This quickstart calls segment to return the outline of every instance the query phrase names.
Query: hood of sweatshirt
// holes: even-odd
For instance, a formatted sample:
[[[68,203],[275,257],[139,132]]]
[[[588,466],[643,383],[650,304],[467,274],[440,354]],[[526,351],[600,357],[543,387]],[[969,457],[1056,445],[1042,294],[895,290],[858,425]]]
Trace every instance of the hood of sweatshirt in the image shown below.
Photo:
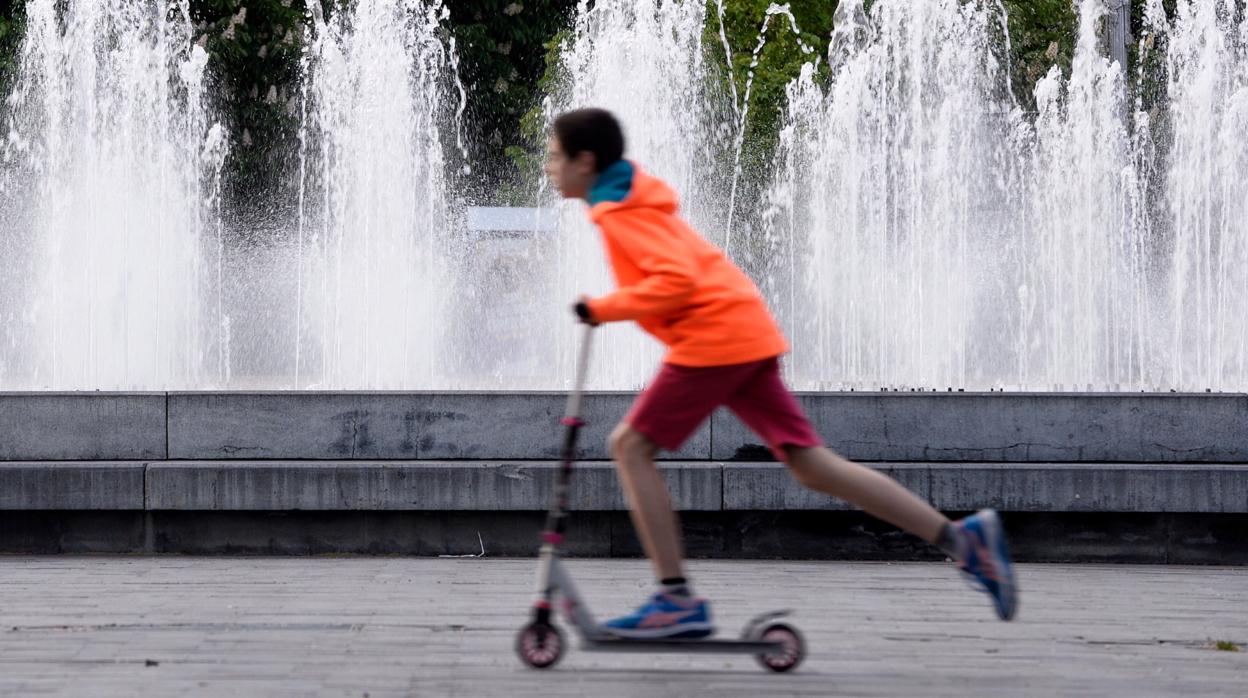
[[[620,160],[610,166],[600,174],[592,186],[587,200],[590,206],[589,215],[594,221],[611,212],[643,208],[655,209],[673,215],[678,209],[678,197],[674,190],[657,178],[651,177],[630,161]]]

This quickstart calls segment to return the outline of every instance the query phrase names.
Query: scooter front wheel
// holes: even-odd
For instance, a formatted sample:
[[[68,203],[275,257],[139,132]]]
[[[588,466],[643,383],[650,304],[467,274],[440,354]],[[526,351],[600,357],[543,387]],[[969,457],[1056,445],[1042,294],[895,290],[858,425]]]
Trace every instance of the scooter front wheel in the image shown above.
[[[805,644],[802,635],[793,627],[784,623],[770,623],[762,628],[755,634],[755,638],[762,641],[778,643],[782,646],[776,650],[760,653],[756,657],[762,666],[774,672],[780,673],[792,670],[801,663],[805,655]]]
[[[564,644],[562,636],[558,628],[551,624],[536,621],[527,625],[518,632],[515,644],[516,651],[521,660],[533,668],[542,669],[549,668],[559,661],[564,651]]]

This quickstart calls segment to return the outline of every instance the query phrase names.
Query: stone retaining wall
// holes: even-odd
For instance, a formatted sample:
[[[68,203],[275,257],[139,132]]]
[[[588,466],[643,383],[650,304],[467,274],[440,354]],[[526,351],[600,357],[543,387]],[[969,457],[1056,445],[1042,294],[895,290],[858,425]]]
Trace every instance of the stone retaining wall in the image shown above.
[[[564,395],[556,393],[283,393],[0,393],[0,461],[75,460],[548,460],[557,458]],[[805,393],[798,397],[828,444],[854,460],[883,461],[1053,463],[1060,462],[1186,463],[1248,463],[1248,395],[1210,394],[818,393]],[[678,452],[664,456],[672,460],[767,460],[762,444],[729,413],[721,410]],[[593,393],[586,397],[582,459],[606,459],[605,438],[634,398],[630,393]]]
[[[557,473],[564,395],[555,393],[0,393],[0,552],[364,553],[457,554],[479,534],[492,554],[529,554]],[[1248,562],[1242,531],[1248,518],[1248,395],[839,393],[798,395],[830,447],[887,473],[944,511],[959,512],[990,506],[1003,511],[1021,559]],[[707,556],[905,558],[931,556],[933,550],[836,500],[801,488],[731,414],[721,411],[660,465],[682,517],[691,554]],[[576,525],[569,550],[586,555],[636,554],[637,549],[606,449],[607,434],[631,404],[632,394],[596,392],[585,399],[586,427],[571,496]]]

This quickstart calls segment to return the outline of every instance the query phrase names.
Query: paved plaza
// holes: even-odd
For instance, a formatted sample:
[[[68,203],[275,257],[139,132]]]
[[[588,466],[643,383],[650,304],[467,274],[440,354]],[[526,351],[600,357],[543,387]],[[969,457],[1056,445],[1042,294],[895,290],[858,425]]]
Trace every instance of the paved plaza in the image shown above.
[[[540,672],[521,666],[510,647],[530,601],[535,560],[504,559],[70,557],[0,557],[0,694],[8,696],[256,695],[407,696],[726,696],[1248,695],[1248,569],[1160,566],[1021,565],[1022,605],[1017,622],[997,622],[985,597],[969,590],[949,566],[938,564],[700,561],[690,567],[700,591],[713,598],[722,635],[734,636],[751,614],[774,607],[792,607],[809,645],[809,660],[792,675],[769,675],[749,657],[590,654],[573,647],[554,670]],[[635,604],[647,590],[649,570],[641,560],[575,560],[569,565],[600,618]],[[1217,650],[1218,640],[1239,644],[1242,651]]]

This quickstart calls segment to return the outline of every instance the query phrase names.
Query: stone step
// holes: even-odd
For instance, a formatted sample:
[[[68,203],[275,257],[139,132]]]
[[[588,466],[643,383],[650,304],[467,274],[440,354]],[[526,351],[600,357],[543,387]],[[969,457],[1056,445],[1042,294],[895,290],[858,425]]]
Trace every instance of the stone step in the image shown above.
[[[198,461],[0,462],[0,510],[307,511],[539,511],[546,508],[559,467],[555,461]],[[1248,513],[1248,464],[1002,463],[943,463],[879,462],[867,464],[888,474],[942,510],[963,511],[989,506],[1005,511],[1042,512]],[[783,466],[776,463],[677,461],[660,464],[677,508],[683,511],[808,511],[852,509],[848,504],[800,487]],[[627,508],[609,461],[578,462],[570,494],[571,508],[583,511],[620,511]]]
[[[565,394],[553,392],[352,393],[348,392],[172,393],[0,393],[0,461],[231,460],[550,460],[558,458]],[[1248,463],[1248,394],[920,393],[798,393],[798,398],[827,444],[858,461],[1057,463]],[[757,461],[771,458],[764,446],[728,412],[721,409],[679,452],[662,456],[673,461]],[[582,459],[607,459],[606,438],[635,397],[628,393],[590,393],[583,402],[587,425],[580,441]]]

